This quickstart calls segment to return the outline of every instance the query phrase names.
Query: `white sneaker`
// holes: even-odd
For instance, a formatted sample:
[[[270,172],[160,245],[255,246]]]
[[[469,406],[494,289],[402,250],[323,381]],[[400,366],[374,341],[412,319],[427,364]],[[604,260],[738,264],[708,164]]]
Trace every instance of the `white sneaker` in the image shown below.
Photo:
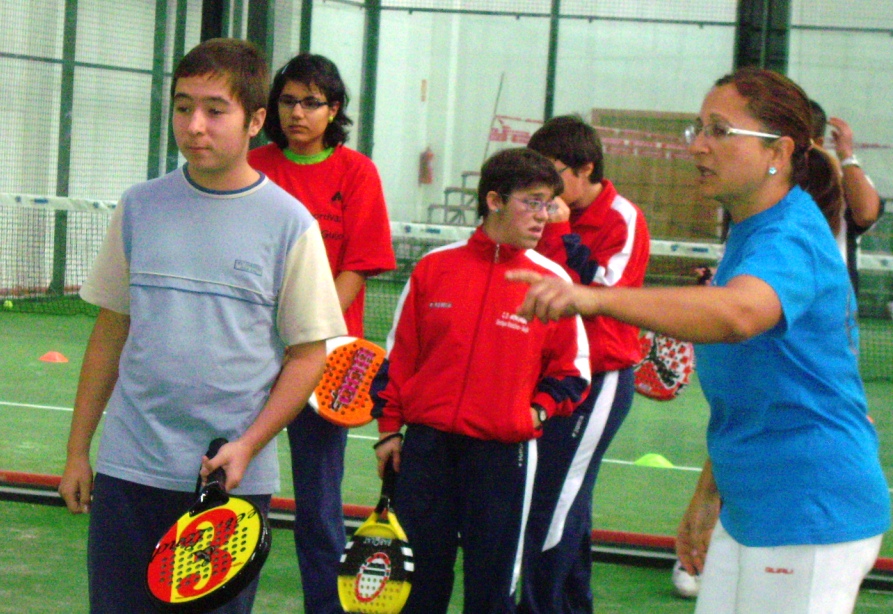
[[[678,595],[687,598],[696,598],[698,594],[700,586],[700,575],[690,575],[684,568],[679,560],[677,560],[672,571],[672,581]]]

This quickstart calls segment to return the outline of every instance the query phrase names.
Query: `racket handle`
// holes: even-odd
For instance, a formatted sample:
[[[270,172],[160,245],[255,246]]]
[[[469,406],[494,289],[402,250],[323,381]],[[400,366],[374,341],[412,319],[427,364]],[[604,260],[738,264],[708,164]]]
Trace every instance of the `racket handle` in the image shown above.
[[[381,497],[388,500],[388,504],[393,499],[397,475],[393,465],[393,458],[389,456],[385,465],[383,474],[382,483]]]
[[[212,472],[206,479],[206,484],[217,483],[225,492],[226,473],[223,467],[219,467]],[[221,437],[213,440],[210,444],[205,456],[210,459],[216,456],[219,451],[228,441],[226,438]],[[200,477],[198,481],[202,481]]]
[[[228,442],[227,438],[220,437],[213,440],[209,445],[209,447],[205,455],[210,459],[214,457],[219,452],[220,448]]]

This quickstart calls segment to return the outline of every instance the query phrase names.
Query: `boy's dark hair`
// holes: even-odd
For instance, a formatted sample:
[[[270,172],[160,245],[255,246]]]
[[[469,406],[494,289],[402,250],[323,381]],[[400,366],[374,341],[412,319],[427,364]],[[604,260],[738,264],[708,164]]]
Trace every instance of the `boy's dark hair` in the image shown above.
[[[819,139],[824,137],[827,121],[827,116],[823,108],[814,99],[809,101],[812,113],[812,136],[813,140]]]
[[[315,85],[325,97],[327,102],[331,104],[338,103],[338,110],[333,120],[328,126],[323,136],[323,147],[330,148],[346,142],[348,135],[347,127],[354,123],[346,114],[349,97],[337,67],[332,61],[321,55],[302,53],[293,58],[275,73],[269,96],[264,131],[268,138],[281,149],[288,148],[288,140],[282,129],[279,115],[278,100],[287,82],[292,81],[308,86]]]
[[[178,64],[173,74],[171,86],[171,96],[173,100],[178,80],[182,78],[209,75],[215,75],[226,78],[229,82],[232,95],[242,106],[246,115],[246,128],[257,109],[263,108],[266,103],[269,74],[264,53],[260,48],[246,40],[227,38],[217,38],[204,41],[188,52]]]
[[[556,196],[563,191],[563,183],[552,162],[542,154],[525,147],[501,150],[485,161],[481,169],[481,175],[478,186],[478,215],[485,219],[490,211],[487,205],[487,194],[492,191],[497,193],[505,200],[515,191],[535,186],[548,186]]]
[[[527,147],[535,150],[549,158],[559,161],[568,167],[575,170],[590,162],[594,165],[589,177],[589,181],[594,184],[602,181],[604,177],[604,159],[601,141],[595,129],[584,121],[579,115],[565,115],[550,119],[532,135]]]

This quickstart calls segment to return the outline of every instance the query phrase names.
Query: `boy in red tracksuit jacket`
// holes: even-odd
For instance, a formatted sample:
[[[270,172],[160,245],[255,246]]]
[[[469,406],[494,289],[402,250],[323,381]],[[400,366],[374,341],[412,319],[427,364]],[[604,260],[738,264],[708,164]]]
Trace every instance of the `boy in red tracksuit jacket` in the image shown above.
[[[641,360],[638,328],[607,317],[599,316],[583,319],[590,345],[591,390],[572,416],[547,423],[539,444],[540,456],[525,538],[521,599],[518,610],[524,614],[587,614],[593,611],[590,552],[593,491],[602,457],[629,412],[634,396],[633,366]],[[595,129],[576,116],[561,116],[548,121],[532,135],[529,146],[552,160],[564,183],[563,201],[567,203],[551,219],[536,250],[563,265],[575,283],[599,287],[642,287],[650,250],[650,238],[642,210],[617,193],[612,183],[603,177],[603,151]]]
[[[569,279],[561,267],[534,251],[563,184],[551,161],[527,148],[517,148],[494,154],[483,166],[478,191],[478,211],[484,221],[469,240],[437,249],[420,259],[398,303],[395,328],[389,333],[387,384],[380,396],[379,441],[376,447],[380,473],[390,457],[398,472],[394,504],[414,552],[415,566],[412,591],[403,612],[430,614],[447,611],[453,584],[453,572],[460,536],[464,554],[465,612],[514,612],[515,569],[520,568],[522,533],[536,466],[536,441],[544,423],[551,415],[569,415],[589,389],[588,344],[580,318],[548,323],[524,321],[515,314],[527,288],[505,280],[505,271],[522,268]],[[399,433],[406,424],[405,440]]]

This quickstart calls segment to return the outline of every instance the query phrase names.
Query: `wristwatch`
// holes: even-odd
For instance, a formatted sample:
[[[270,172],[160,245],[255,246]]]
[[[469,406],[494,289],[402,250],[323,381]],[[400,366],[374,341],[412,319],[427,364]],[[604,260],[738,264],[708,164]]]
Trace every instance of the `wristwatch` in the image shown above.
[[[842,169],[849,166],[853,166],[860,167],[860,163],[858,159],[855,155],[850,155],[839,162]]]
[[[549,417],[546,409],[537,403],[533,403],[531,406],[535,412],[541,428],[543,424],[547,421]]]

